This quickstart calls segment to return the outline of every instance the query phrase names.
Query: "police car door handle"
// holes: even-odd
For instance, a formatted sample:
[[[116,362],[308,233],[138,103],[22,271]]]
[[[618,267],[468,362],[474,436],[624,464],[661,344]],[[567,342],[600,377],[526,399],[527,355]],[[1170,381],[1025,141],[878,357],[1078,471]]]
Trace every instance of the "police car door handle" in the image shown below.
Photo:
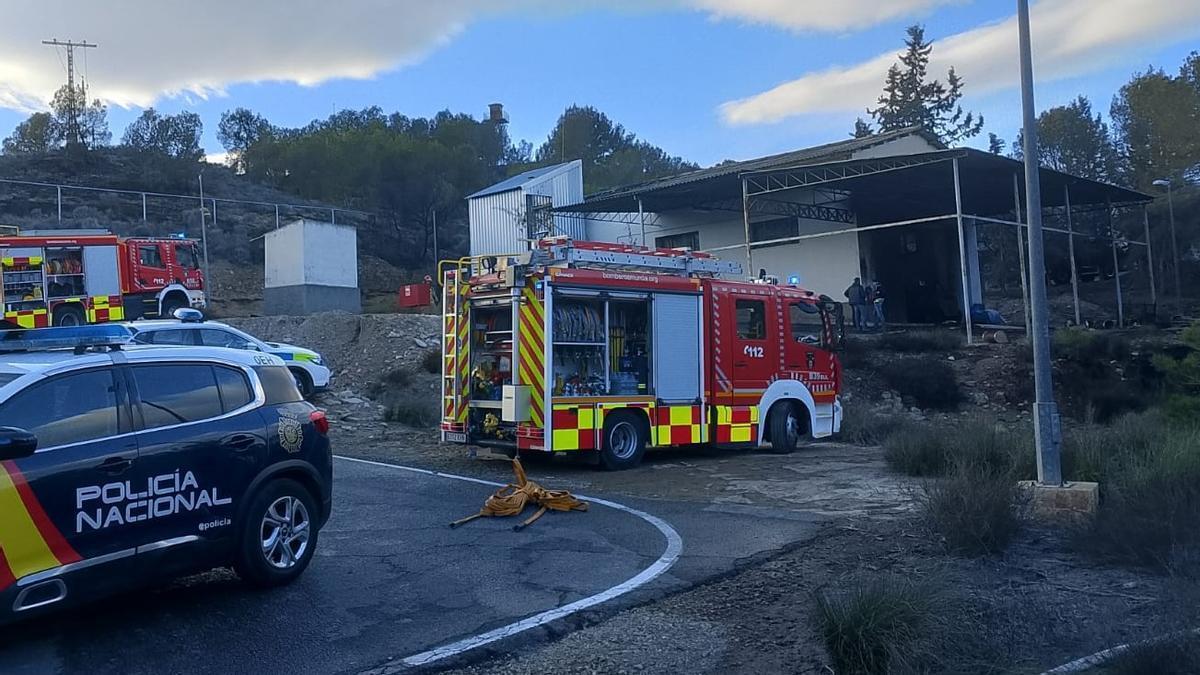
[[[121,473],[127,470],[132,466],[133,462],[131,458],[123,456],[113,456],[105,459],[98,467],[103,472],[114,474]]]
[[[222,444],[226,447],[239,452],[248,450],[260,443],[260,439],[254,435],[248,434],[234,434],[223,439]]]

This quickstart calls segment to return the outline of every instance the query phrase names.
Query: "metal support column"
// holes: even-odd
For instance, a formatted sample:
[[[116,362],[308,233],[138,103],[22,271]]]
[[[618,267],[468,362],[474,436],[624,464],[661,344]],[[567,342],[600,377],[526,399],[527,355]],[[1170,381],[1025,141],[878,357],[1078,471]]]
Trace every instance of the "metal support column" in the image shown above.
[[[1117,312],[1118,318],[1118,326],[1123,328],[1125,326],[1122,287],[1120,276],[1120,267],[1116,243],[1117,243],[1113,214],[1113,209],[1110,200],[1106,202],[1106,209],[1115,283]]]
[[[147,196],[144,192],[141,194],[142,208],[142,219],[144,223],[148,220],[147,215]]]
[[[1151,303],[1156,315],[1157,313],[1157,293],[1154,263],[1148,216],[1148,204],[1143,204],[1144,240],[1146,244],[1147,266],[1149,274],[1149,279]]]
[[[745,248],[745,252],[747,259],[747,274],[753,277],[757,277],[753,266],[751,240],[750,203],[747,180],[743,177],[742,182],[743,216],[744,222]]]
[[[212,200],[211,198],[212,208],[212,224],[215,228],[219,228],[218,221],[217,201],[214,197]]]
[[[1061,486],[1063,482],[1060,453],[1060,422],[1054,397],[1045,273],[1038,135],[1033,86],[1032,50],[1028,0],[1018,0],[1018,25],[1022,94],[1025,170],[1030,272],[1030,296],[1035,387],[1035,446],[1037,453],[1038,482],[1045,486]]]
[[[330,209],[331,217],[331,221],[330,219],[331,224],[336,224],[336,210],[333,208]]]
[[[959,242],[960,264],[964,318],[967,345],[971,345],[973,340],[973,328],[971,316],[969,276],[964,224],[959,161],[956,157],[952,161],[956,210],[956,222]]]
[[[279,205],[275,203],[274,207],[275,215],[275,225],[276,229],[280,229],[280,220]]]
[[[200,209],[200,213],[204,276],[205,279],[211,279],[209,263],[206,230],[205,205],[203,186],[203,177],[201,172],[198,176],[200,199],[199,203]],[[212,289],[210,287],[206,289],[210,298],[212,297]]]
[[[1075,235],[1073,229],[1073,220],[1069,186],[1064,186],[1066,215],[1067,223],[1069,256],[1075,325],[1081,325],[1081,317],[1076,256],[1075,249]]]
[[[1018,173],[1013,174],[1015,217],[1018,224],[1016,230],[1017,235],[1016,242],[1018,254],[1020,285],[1024,315],[1024,323],[1026,338],[1031,337],[1032,321],[1025,250],[1025,236],[1022,213],[1021,198]]]
[[[646,237],[646,228],[643,204],[640,195],[637,199],[641,238],[641,246],[645,247],[647,246]]]
[[[62,218],[62,190],[61,186],[56,186],[57,198],[57,219],[61,224]]]

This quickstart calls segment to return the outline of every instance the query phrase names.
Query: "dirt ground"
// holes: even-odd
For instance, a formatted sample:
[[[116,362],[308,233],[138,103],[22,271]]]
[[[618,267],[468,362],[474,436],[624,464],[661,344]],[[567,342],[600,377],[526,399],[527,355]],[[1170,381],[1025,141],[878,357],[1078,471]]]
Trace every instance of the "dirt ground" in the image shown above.
[[[912,503],[919,483],[888,472],[880,449],[818,442],[793,455],[694,449],[649,452],[643,466],[629,472],[604,472],[584,461],[554,461],[535,468],[544,485],[594,495],[714,505],[766,506],[817,515],[827,524],[812,538],[794,542],[778,555],[685,591],[616,613],[599,613],[553,642],[523,647],[519,653],[464,666],[460,673],[832,673],[812,617],[813,593],[842,591],[884,576],[920,583],[936,591],[938,610],[924,632],[928,637],[916,669],[921,672],[1035,673],[1113,645],[1152,636],[1200,621],[1200,594],[1195,583],[1095,561],[1072,549],[1069,531],[1028,527],[1004,556],[970,559],[949,555],[920,522]],[[437,317],[345,317],[267,318],[234,322],[266,339],[289,340],[322,350],[335,369],[334,388],[316,399],[333,420],[332,440],[338,453],[507,482],[512,477],[509,464],[488,453],[438,443],[436,432],[383,421],[384,405],[369,398],[370,384],[393,367],[418,372],[403,394],[436,405],[438,376],[420,372],[419,359],[436,344]],[[956,368],[991,380],[1012,366],[1009,353],[988,351]],[[884,400],[881,393],[864,388],[851,395],[863,402]]]

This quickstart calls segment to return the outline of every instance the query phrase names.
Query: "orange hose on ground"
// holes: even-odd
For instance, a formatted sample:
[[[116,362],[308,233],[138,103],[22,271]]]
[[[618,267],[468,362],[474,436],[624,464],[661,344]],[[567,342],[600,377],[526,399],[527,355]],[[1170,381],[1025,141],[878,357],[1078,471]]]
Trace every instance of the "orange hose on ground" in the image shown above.
[[[513,459],[513,467],[516,478],[516,484],[509,484],[499,489],[488,498],[479,513],[467,517],[450,523],[452,529],[481,517],[506,517],[519,515],[530,504],[541,507],[534,515],[514,527],[514,531],[518,531],[530,525],[542,516],[547,510],[566,511],[587,511],[588,505],[565,490],[548,490],[536,483],[528,480],[519,459]]]

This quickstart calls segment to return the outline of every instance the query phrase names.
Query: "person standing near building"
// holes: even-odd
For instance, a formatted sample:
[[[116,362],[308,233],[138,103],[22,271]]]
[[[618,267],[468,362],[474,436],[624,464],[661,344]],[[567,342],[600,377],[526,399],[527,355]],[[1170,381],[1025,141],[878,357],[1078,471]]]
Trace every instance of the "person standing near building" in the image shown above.
[[[851,307],[854,327],[858,331],[865,330],[866,290],[862,284],[860,278],[856,277],[844,293]]]
[[[870,307],[873,311],[873,322],[876,328],[881,332],[885,330],[886,322],[884,308],[886,295],[883,286],[880,282],[876,281],[872,285],[868,298]]]

